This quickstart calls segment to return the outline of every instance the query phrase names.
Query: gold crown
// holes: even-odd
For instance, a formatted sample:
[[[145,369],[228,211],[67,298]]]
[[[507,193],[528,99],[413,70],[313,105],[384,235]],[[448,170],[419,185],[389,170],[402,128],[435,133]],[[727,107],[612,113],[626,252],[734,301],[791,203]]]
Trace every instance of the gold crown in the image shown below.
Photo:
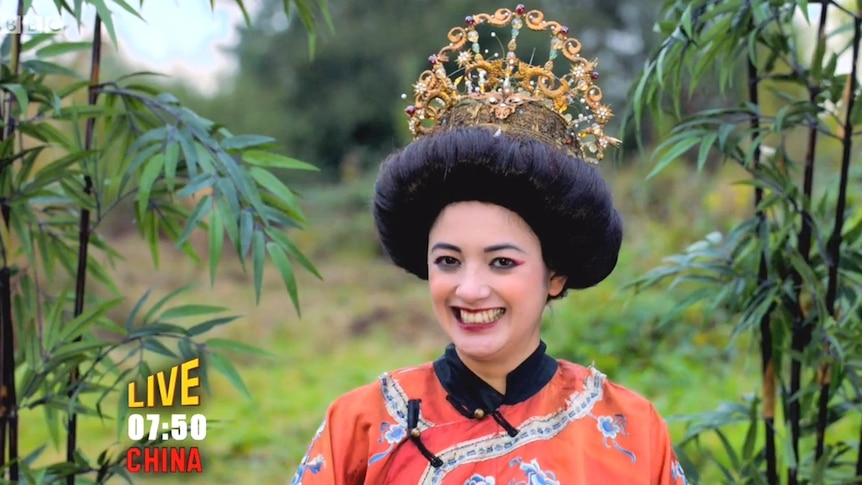
[[[619,144],[620,140],[605,135],[603,128],[613,115],[611,108],[600,103],[604,95],[596,82],[599,77],[596,60],[590,61],[580,56],[581,44],[577,39],[568,36],[568,28],[557,22],[544,20],[544,14],[538,10],[527,11],[520,3],[514,11],[502,7],[493,14],[482,13],[465,17],[466,27],[453,27],[448,34],[449,44],[428,58],[432,68],[423,72],[414,86],[415,102],[405,109],[414,139],[437,130],[462,126],[487,126],[518,135],[532,137],[561,146],[577,157],[593,162],[603,159],[606,146]],[[518,36],[524,26],[533,31],[551,31],[549,58],[541,67],[519,60],[515,53]],[[511,35],[505,56],[494,55],[489,60],[481,51],[477,27],[483,23],[497,28],[511,25]],[[571,69],[560,77],[554,74],[554,61],[561,53],[571,63]],[[448,62],[450,53],[455,55],[459,77],[451,79],[444,64]],[[471,48],[461,50],[469,42]],[[578,114],[567,113],[570,109]]]

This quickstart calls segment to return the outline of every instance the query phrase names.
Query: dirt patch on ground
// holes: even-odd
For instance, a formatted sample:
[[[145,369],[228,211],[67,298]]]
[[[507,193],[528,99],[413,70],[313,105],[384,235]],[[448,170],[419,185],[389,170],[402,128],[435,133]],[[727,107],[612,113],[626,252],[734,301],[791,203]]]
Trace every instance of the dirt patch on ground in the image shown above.
[[[415,341],[442,340],[441,331],[430,310],[413,307],[393,307],[382,306],[374,308],[370,311],[357,316],[350,321],[348,328],[348,334],[353,338],[364,337],[376,329],[381,328],[397,343],[408,344]]]

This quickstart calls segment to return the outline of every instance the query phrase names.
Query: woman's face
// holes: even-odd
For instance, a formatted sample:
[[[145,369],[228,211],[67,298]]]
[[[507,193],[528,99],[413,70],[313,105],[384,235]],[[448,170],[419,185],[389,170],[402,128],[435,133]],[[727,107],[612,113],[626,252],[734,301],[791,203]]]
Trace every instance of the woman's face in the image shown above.
[[[564,289],[565,277],[552,275],[545,266],[538,238],[519,215],[501,206],[477,202],[459,202],[446,207],[439,215],[429,234],[429,284],[434,311],[439,323],[452,340],[462,359],[476,363],[491,363],[516,366],[532,352],[538,344],[542,312],[549,295],[557,295]]]

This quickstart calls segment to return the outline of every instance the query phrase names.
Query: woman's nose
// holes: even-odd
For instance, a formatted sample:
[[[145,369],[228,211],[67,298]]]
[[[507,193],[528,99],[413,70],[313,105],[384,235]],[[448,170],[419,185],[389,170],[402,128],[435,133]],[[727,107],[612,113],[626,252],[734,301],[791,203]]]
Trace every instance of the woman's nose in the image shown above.
[[[464,271],[455,292],[458,297],[463,300],[468,302],[481,300],[490,296],[491,292],[490,286],[486,282],[482,276],[476,271]]]

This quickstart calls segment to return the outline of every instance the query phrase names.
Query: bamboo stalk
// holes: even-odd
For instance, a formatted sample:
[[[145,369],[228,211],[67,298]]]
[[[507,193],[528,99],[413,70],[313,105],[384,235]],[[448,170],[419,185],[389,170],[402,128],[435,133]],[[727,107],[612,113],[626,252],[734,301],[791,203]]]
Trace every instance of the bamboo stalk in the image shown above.
[[[801,406],[799,395],[801,388],[803,363],[800,358],[806,346],[810,343],[813,332],[813,325],[805,325],[806,312],[802,305],[803,282],[799,271],[793,270],[790,275],[794,284],[795,299],[792,303],[794,318],[792,329],[792,341],[789,414],[788,418],[791,431],[791,447],[795,458],[794,465],[788,468],[788,485],[798,484],[799,445],[801,434]],[[808,209],[812,198],[817,138],[817,120],[814,119],[809,127],[805,159],[803,189],[804,202],[801,209],[801,227],[797,238],[798,250],[805,264],[810,261],[810,256],[813,228]],[[817,32],[817,41],[812,61],[812,70],[814,62],[820,62],[819,54],[825,49],[826,39],[825,30],[829,3],[822,3]],[[807,82],[808,86],[809,102],[812,106],[816,106],[821,87],[818,79],[808,77]]]
[[[0,355],[0,408],[0,468],[9,463],[9,482],[15,483],[19,482],[18,445],[19,426],[17,408],[17,395],[15,383],[14,324],[11,303],[11,277],[10,256],[3,247],[3,266],[0,270]],[[0,131],[0,141],[14,136],[15,123],[12,115],[16,101],[15,96],[10,92],[4,114],[4,129]],[[21,36],[20,28],[18,33],[12,34],[11,65],[13,76],[17,77],[20,71]],[[0,210],[8,235],[13,214],[3,195]],[[23,0],[19,0],[16,9],[17,21],[21,22],[25,13]],[[4,164],[4,171],[11,170],[12,164]]]
[[[828,275],[826,299],[827,310],[834,318],[838,319],[838,311],[835,306],[837,297],[838,275],[838,269],[840,265],[840,250],[846,205],[850,163],[852,156],[852,144],[853,128],[852,115],[855,107],[856,93],[858,86],[858,74],[860,47],[862,40],[862,19],[858,10],[853,19],[854,27],[852,55],[853,62],[848,80],[847,100],[842,137],[842,157],[838,196],[836,204],[835,220],[833,230],[827,244],[828,256]],[[862,449],[857,455],[856,476],[862,476]],[[862,428],[859,436],[862,438]],[[826,389],[828,393],[828,384]]]
[[[767,473],[767,484],[772,485],[778,485],[774,426],[776,391],[773,356],[773,340],[770,317],[771,311],[767,311],[760,321],[762,373],[763,378],[762,385],[763,400],[762,417],[764,426]],[[748,79],[749,101],[751,105],[755,106],[759,105],[759,94],[758,90],[759,80],[758,68],[749,57],[748,64]],[[763,189],[756,185],[754,202],[759,224],[765,224],[765,214],[758,208],[763,198]],[[758,279],[761,286],[768,280],[768,268],[765,255],[760,256]],[[760,119],[756,113],[751,116],[752,140],[758,139],[760,134]],[[760,146],[756,144],[753,155],[753,170],[756,171],[761,161],[761,151]]]
[[[827,310],[834,320],[838,320],[839,316],[835,304],[837,289],[837,271],[839,266],[841,234],[843,226],[843,214],[845,209],[847,177],[849,171],[850,155],[852,151],[852,124],[850,116],[855,103],[855,93],[857,86],[857,74],[859,49],[860,19],[854,16],[853,64],[845,93],[846,112],[842,136],[842,168],[835,224],[828,245],[829,255],[828,259],[829,277],[828,275],[826,302]],[[820,396],[818,402],[818,416],[816,426],[816,435],[817,439],[815,457],[820,460],[824,452],[826,428],[828,423],[828,405],[830,396],[831,374],[831,364],[825,360],[818,371],[818,380]],[[856,476],[862,475],[862,451],[857,460]],[[824,355],[828,355],[830,350],[829,344],[825,343]]]
[[[14,336],[14,328],[11,304],[11,269],[5,265],[0,271],[0,315],[2,330],[2,363],[3,367],[2,374],[3,383],[2,390],[2,410],[4,425],[4,440],[8,438],[9,481],[16,484],[19,479],[18,448],[18,425],[17,400],[15,381]]]
[[[78,260],[76,279],[74,311],[75,318],[83,312],[86,285],[88,253],[91,232],[90,221],[90,210],[82,208],[79,221],[79,237]],[[100,73],[100,67],[102,47],[101,24],[101,18],[97,13],[95,20],[91,58],[91,66],[88,93],[88,105],[94,106],[97,102]],[[66,458],[68,463],[74,463],[77,446],[77,414],[73,412],[69,416],[67,432],[67,449]],[[89,117],[86,122],[85,141],[85,150],[92,150],[95,122],[95,117]],[[74,383],[78,380],[80,369],[76,367],[70,374],[70,384],[69,397],[74,396]],[[85,174],[85,185],[84,190],[87,195],[93,195],[93,183],[92,178],[89,174]],[[66,477],[66,485],[74,485],[76,478],[75,473]],[[76,340],[80,340],[79,336]]]
[[[829,391],[831,384],[831,366],[828,361],[822,361],[818,370],[817,379],[820,386],[818,404],[818,416],[816,424],[816,439],[815,462],[821,458],[825,450],[825,439],[826,429],[828,422],[828,405],[830,397]],[[827,344],[824,354],[828,356],[829,348]]]

